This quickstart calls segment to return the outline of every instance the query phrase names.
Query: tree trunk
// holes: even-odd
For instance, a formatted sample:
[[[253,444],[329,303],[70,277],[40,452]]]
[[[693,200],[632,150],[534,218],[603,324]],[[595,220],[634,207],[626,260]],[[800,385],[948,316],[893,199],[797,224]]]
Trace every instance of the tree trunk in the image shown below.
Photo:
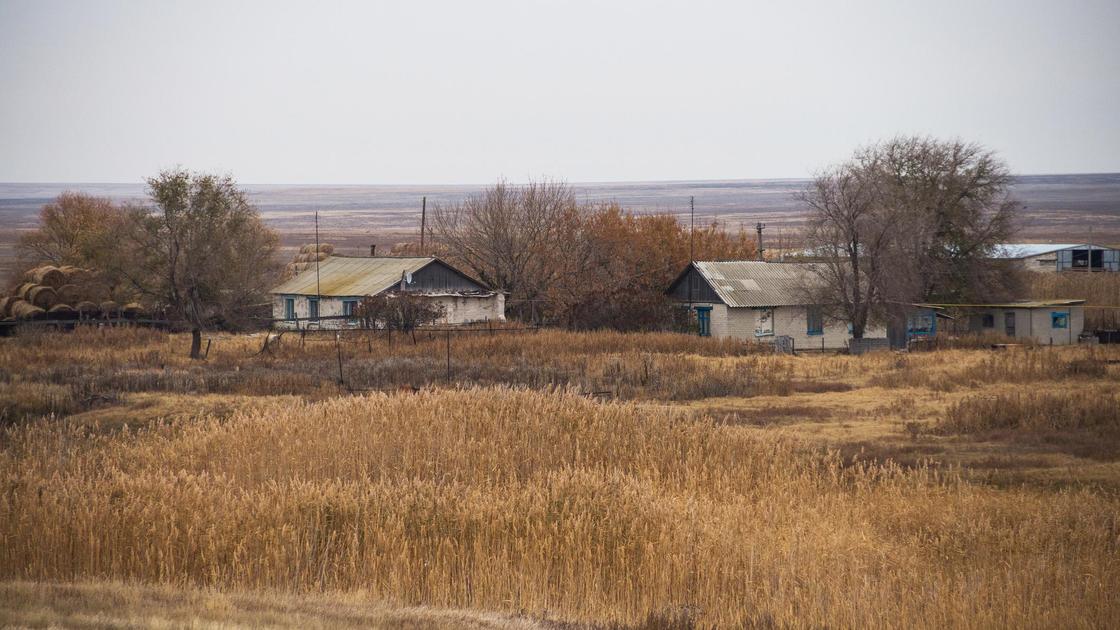
[[[201,330],[198,328],[192,328],[192,334],[190,354],[190,359],[201,359]]]

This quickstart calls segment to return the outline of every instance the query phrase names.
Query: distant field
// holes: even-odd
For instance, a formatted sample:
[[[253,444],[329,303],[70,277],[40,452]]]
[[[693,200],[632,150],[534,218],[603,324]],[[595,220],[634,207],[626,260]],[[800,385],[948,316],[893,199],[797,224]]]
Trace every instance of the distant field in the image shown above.
[[[427,196],[429,205],[452,203],[481,190],[481,186],[430,185],[400,186],[372,185],[326,186],[245,185],[269,224],[281,232],[285,247],[307,242],[313,235],[313,213],[319,210],[321,235],[348,253],[368,252],[369,244],[384,246],[409,238],[418,230],[421,198]],[[793,196],[807,181],[800,179],[583,183],[573,185],[580,199],[592,201],[614,201],[639,212],[667,211],[687,217],[689,197],[695,197],[697,222],[718,221],[729,229],[750,228],[759,220],[767,224],[767,239],[788,238],[803,221],[802,211]],[[1080,175],[1036,175],[1019,177],[1013,191],[1026,207],[1022,217],[1022,239],[1036,241],[1095,241],[1120,244],[1120,174],[1088,174]],[[35,227],[37,210],[64,190],[79,190],[120,200],[144,200],[143,184],[40,184],[0,183],[0,273],[10,264],[19,232]]]

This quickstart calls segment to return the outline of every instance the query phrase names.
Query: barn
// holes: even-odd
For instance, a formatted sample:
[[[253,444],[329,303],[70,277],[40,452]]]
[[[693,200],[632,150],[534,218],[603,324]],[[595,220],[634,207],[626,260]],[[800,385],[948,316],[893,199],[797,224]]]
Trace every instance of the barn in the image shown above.
[[[278,327],[295,329],[306,328],[337,328],[356,325],[356,321],[347,319],[364,297],[399,292],[420,296],[443,306],[444,324],[460,324],[505,319],[503,295],[435,257],[359,257],[332,255],[303,271],[272,290],[272,311]]]
[[[1017,261],[1027,270],[1034,272],[1057,272],[1072,271],[1095,272],[1120,272],[1120,249],[1086,243],[1078,244],[1048,244],[1016,243],[1002,245],[996,249],[993,258],[1001,260]]]
[[[703,336],[771,342],[779,338],[791,338],[795,349],[842,349],[848,347],[852,338],[847,323],[825,318],[820,306],[809,303],[803,288],[816,280],[808,263],[776,263],[757,261],[732,261],[712,262],[698,261],[690,264],[673,282],[666,292],[679,304],[689,304],[694,313],[698,333]],[[887,333],[883,326],[865,330],[865,339],[876,338],[885,340]]]

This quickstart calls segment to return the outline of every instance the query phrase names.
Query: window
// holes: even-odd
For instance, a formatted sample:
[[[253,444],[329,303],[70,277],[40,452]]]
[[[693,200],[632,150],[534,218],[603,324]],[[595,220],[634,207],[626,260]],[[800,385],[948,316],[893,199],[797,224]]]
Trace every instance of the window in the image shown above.
[[[284,300],[284,318],[288,320],[293,320],[296,318],[295,311],[295,298],[291,297],[285,297]]]
[[[1068,314],[1063,312],[1052,312],[1051,315],[1052,328],[1057,329],[1067,329],[1069,324],[1068,319]]]
[[[807,327],[807,335],[823,335],[823,315],[821,307],[817,306],[806,307]]]
[[[912,336],[929,336],[934,334],[936,322],[935,315],[925,312],[911,314],[908,318],[908,334]]]
[[[319,320],[319,298],[308,298],[309,308],[309,318],[312,320]]]
[[[711,319],[711,307],[696,307],[698,330],[698,336],[707,337],[711,335],[710,325]]]
[[[987,328],[994,328],[994,314],[988,313],[982,315],[982,327]]]
[[[770,336],[774,334],[773,319],[774,314],[773,309],[760,309],[757,313],[755,336]]]
[[[343,311],[343,316],[351,319],[354,315],[355,309],[357,304],[357,300],[351,299],[347,299],[342,301]]]

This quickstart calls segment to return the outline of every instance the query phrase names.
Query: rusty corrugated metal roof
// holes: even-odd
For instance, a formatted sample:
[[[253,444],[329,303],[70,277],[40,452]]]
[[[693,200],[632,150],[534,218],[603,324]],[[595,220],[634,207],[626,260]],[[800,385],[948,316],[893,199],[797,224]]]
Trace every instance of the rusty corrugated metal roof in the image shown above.
[[[402,275],[412,274],[434,261],[434,257],[356,257],[332,256],[319,263],[318,279],[314,265],[270,291],[274,294],[317,295],[338,297],[375,295],[401,282]]]
[[[756,261],[733,261],[717,262],[699,261],[693,264],[727,305],[734,307],[761,307],[802,305],[807,303],[806,288],[820,281],[812,272],[812,265],[801,263],[780,263]]]

